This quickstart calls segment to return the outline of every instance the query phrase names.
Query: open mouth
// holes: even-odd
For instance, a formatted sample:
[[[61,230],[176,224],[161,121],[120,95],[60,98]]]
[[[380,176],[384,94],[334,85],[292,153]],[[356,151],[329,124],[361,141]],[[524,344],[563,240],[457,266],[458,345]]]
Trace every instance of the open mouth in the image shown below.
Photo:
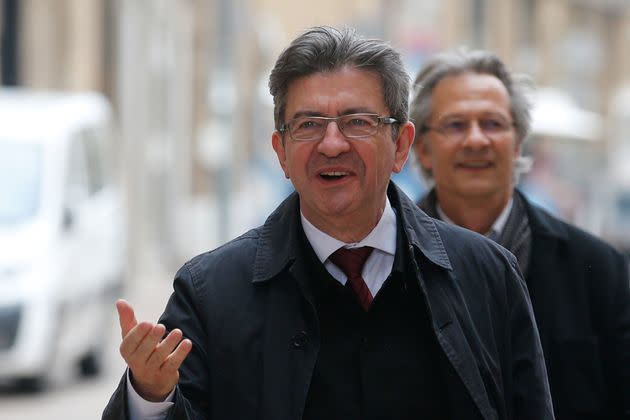
[[[470,162],[460,163],[458,166],[461,168],[466,169],[470,169],[474,170],[479,169],[486,169],[492,167],[493,165],[492,163],[488,161],[483,161],[485,162]]]
[[[323,179],[328,180],[338,180],[350,174],[348,172],[334,171],[330,171],[328,172],[324,172],[320,173],[320,177]]]

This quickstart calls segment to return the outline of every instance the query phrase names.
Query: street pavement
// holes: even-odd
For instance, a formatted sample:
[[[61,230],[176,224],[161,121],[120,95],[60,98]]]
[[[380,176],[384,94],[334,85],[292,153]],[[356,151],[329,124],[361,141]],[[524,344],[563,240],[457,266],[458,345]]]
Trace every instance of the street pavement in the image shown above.
[[[7,388],[0,388],[0,420],[85,420],[100,419],[103,408],[117,385],[126,365],[118,353],[120,334],[115,307],[112,306],[111,340],[106,350],[104,371],[99,377],[88,379],[81,379],[69,377],[57,377],[52,386],[47,390],[37,393],[21,392]],[[135,307],[137,319],[155,321],[161,313],[170,294],[173,274],[154,269],[151,274],[145,273],[129,283],[125,297]]]

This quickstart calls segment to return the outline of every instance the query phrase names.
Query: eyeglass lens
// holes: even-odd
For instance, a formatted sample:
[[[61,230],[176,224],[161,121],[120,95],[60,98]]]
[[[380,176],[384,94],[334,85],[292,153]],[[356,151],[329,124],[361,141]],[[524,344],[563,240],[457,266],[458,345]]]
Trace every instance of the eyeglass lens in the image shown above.
[[[478,128],[487,136],[491,137],[503,134],[509,130],[512,124],[503,119],[496,117],[489,117],[476,120],[455,119],[443,122],[435,129],[448,137],[455,139],[460,139],[470,132],[473,121],[477,121]]]
[[[288,126],[292,137],[297,140],[320,140],[325,134],[328,124],[334,120],[337,124],[340,131],[347,137],[355,138],[371,136],[376,133],[379,123],[379,119],[377,115],[367,114],[352,114],[334,118],[324,117],[299,117],[290,122]]]

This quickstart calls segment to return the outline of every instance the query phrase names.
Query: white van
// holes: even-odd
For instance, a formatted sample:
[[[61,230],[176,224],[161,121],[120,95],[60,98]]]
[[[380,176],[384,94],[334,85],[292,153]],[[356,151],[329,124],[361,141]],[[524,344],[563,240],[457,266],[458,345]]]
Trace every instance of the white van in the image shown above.
[[[102,349],[111,335],[114,298],[119,295],[126,269],[126,230],[121,192],[112,179],[110,153],[113,133],[112,112],[109,102],[99,93],[71,93],[9,89],[0,89],[0,381],[15,381],[31,388],[41,388],[57,369],[67,370],[72,364],[85,376],[98,373]]]

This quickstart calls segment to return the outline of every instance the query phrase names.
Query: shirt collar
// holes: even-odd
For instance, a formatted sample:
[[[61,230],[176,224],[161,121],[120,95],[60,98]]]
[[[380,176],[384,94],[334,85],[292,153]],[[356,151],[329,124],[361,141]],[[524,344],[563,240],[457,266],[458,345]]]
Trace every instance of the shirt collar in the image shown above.
[[[388,198],[386,198],[386,204],[382,215],[378,223],[372,231],[363,239],[356,243],[345,243],[321,231],[308,221],[301,211],[300,214],[303,228],[307,238],[320,261],[323,262],[334,252],[341,247],[353,248],[365,246],[369,246],[394,256],[396,248],[396,217]]]
[[[495,232],[497,236],[501,234],[507,222],[507,220],[513,206],[513,198],[512,196],[502,211],[491,227],[490,231],[485,233],[486,236],[488,236],[494,232]],[[437,202],[436,209],[438,214],[441,220],[451,224],[456,225],[444,212],[440,206]]]

